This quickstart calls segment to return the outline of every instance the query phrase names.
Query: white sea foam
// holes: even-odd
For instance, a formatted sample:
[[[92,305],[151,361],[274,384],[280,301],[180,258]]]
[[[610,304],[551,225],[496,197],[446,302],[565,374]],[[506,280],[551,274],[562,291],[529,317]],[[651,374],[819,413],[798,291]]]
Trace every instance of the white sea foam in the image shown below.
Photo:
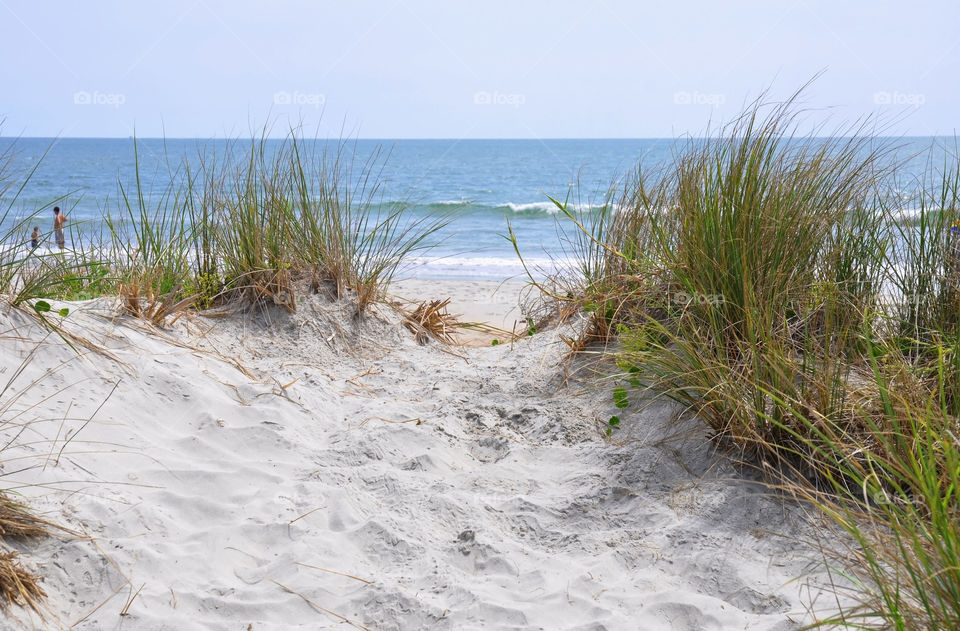
[[[436,257],[423,256],[407,259],[399,276],[405,277],[460,279],[466,278],[499,280],[517,276],[526,276],[528,270],[537,277],[545,277],[570,268],[576,264],[575,259],[541,257],[525,258],[526,269],[517,257],[490,257],[476,256]]]
[[[941,209],[932,207],[925,208],[911,207],[894,210],[892,214],[896,221],[901,222],[914,222],[919,220],[924,213],[929,217],[933,217]]]
[[[515,212],[519,212],[542,211],[551,214],[555,214],[558,210],[557,206],[552,202],[547,201],[545,202],[540,202],[520,203],[508,202],[501,205],[509,208]]]
[[[560,211],[556,204],[551,201],[543,201],[541,202],[517,203],[511,201],[501,205],[517,212],[523,212],[539,211],[553,215]],[[597,210],[603,207],[603,204],[576,203],[578,204],[568,204],[567,208],[576,212],[587,212]]]

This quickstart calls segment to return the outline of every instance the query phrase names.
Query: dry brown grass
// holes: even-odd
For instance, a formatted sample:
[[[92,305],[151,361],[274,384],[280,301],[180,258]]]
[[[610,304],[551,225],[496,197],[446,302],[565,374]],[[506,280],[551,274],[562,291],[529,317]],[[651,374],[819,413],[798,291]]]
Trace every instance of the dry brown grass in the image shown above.
[[[450,299],[434,300],[421,302],[412,312],[399,306],[395,306],[403,318],[404,325],[415,334],[417,342],[424,345],[431,337],[446,344],[455,344],[457,332],[461,325],[457,315],[449,313],[447,309],[450,303]]]
[[[32,514],[26,506],[10,500],[0,492],[0,540],[19,539],[48,535],[50,523]]]
[[[40,603],[47,596],[40,586],[36,575],[21,566],[16,550],[0,553],[0,607],[5,609],[12,605],[28,607],[40,614]]]
[[[6,609],[12,606],[28,607],[39,614],[41,602],[47,596],[39,584],[39,577],[21,565],[18,552],[8,548],[11,542],[50,535],[49,527],[56,527],[49,522],[34,515],[26,506],[10,500],[5,493],[0,492],[0,545],[8,549],[0,553],[0,609]]]
[[[574,293],[569,288],[561,290],[556,282],[545,281],[543,285],[529,284],[521,291],[519,304],[521,313],[528,324],[538,331],[563,324],[582,311],[582,301],[574,297]]]
[[[174,291],[162,295],[155,292],[149,283],[141,284],[135,281],[120,285],[118,289],[121,302],[127,312],[156,326],[161,326],[175,322],[196,300],[196,296],[190,296],[186,298],[178,298],[179,288]],[[172,320],[167,322],[172,315]]]

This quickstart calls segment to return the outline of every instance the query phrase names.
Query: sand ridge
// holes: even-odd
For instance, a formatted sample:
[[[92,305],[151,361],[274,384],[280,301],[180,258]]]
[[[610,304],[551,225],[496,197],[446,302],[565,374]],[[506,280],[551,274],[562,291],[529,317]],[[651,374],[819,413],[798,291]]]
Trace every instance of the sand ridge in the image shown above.
[[[561,361],[566,348],[553,330],[497,347],[449,349],[417,345],[388,309],[359,321],[343,306],[307,296],[295,314],[183,320],[160,335],[124,317],[114,319],[109,305],[94,303],[71,314],[68,324],[110,348],[115,360],[90,352],[79,358],[56,338],[46,338],[17,387],[56,365],[55,379],[42,380],[24,395],[23,406],[53,395],[31,433],[48,441],[75,432],[56,464],[44,456],[50,442],[15,447],[24,455],[46,462],[11,476],[47,515],[89,533],[90,539],[49,539],[32,548],[32,564],[44,573],[51,614],[48,625],[80,629],[312,629],[353,627],[379,630],[438,629],[791,629],[808,620],[801,592],[820,579],[806,578],[816,554],[793,539],[809,535],[802,511],[772,498],[713,451],[694,421],[678,423],[674,406],[659,402],[626,415],[615,445],[604,439],[599,423],[615,410],[608,391],[565,380]],[[0,328],[20,335],[3,339],[2,367],[8,375],[45,334],[16,313],[5,313]],[[688,438],[663,440],[682,431]]]

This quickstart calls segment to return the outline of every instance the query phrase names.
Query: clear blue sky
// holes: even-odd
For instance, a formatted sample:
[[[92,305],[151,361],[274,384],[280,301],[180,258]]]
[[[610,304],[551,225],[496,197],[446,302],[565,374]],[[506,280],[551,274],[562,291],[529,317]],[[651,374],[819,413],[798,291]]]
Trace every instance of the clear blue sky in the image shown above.
[[[272,120],[281,130],[297,119],[324,135],[338,135],[343,123],[348,134],[379,138],[453,138],[664,137],[702,131],[710,120],[726,120],[766,86],[782,97],[823,69],[825,73],[804,96],[810,106],[829,108],[835,121],[876,113],[894,122],[892,133],[953,135],[960,127],[960,2],[943,0],[926,2],[779,0],[673,1],[583,0],[579,2],[526,0],[468,2],[419,0],[258,2],[243,0],[176,0],[160,2],[0,0],[0,113],[4,135],[131,136],[206,137],[247,134],[250,128]]]

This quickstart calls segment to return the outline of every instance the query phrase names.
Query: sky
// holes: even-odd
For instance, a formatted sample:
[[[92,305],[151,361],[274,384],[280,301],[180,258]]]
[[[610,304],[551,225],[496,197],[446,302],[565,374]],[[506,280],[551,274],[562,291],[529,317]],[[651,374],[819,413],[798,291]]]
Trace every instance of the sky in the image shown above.
[[[732,117],[765,90],[769,100],[783,99],[817,76],[801,97],[810,126],[827,120],[829,130],[870,115],[879,134],[953,136],[960,127],[960,3],[950,0],[908,3],[879,0],[730,0],[715,2],[628,0],[332,1],[169,0],[165,2],[0,0],[0,114],[2,135],[89,137],[197,137],[248,136],[265,128],[279,136],[294,123],[320,135],[377,138],[657,138],[695,134]]]

